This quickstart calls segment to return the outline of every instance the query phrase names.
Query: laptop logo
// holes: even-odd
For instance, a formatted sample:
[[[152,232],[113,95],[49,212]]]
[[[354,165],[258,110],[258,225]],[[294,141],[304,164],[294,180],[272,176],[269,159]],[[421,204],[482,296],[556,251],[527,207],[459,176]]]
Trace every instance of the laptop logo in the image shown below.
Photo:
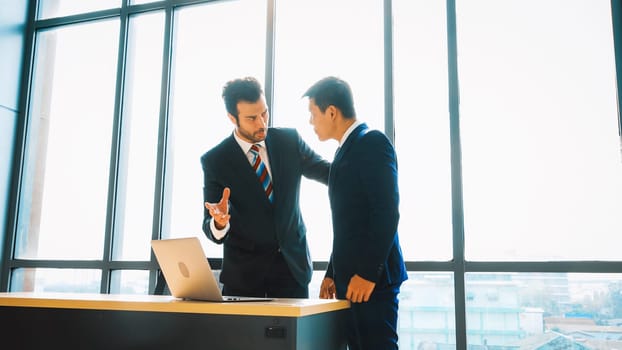
[[[178,266],[179,270],[181,273],[185,278],[189,278],[190,275],[189,270],[185,263],[181,262],[178,262]]]

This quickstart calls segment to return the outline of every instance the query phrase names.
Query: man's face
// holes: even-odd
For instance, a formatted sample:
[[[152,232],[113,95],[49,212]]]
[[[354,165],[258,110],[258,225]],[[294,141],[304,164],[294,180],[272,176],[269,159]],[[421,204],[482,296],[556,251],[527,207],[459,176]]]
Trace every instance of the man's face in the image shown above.
[[[332,126],[332,121],[331,108],[335,107],[329,106],[323,113],[320,109],[315,103],[315,100],[311,98],[309,101],[309,106],[310,118],[309,123],[313,126],[314,130],[320,141],[325,141],[331,138]]]
[[[239,137],[250,143],[256,143],[265,140],[267,133],[269,114],[265,100],[263,96],[257,101],[252,103],[243,101],[238,102],[237,106],[238,112],[238,118],[236,122],[235,117],[229,114],[229,118],[236,126],[236,132]]]

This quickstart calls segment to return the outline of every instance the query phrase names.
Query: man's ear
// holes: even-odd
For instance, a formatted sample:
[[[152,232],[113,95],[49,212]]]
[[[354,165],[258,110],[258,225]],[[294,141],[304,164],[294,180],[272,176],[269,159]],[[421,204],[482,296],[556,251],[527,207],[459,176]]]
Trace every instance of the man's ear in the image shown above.
[[[337,108],[333,105],[329,105],[327,108],[327,114],[330,118],[331,120],[335,120],[335,119],[337,116]]]
[[[238,126],[238,123],[236,117],[229,113],[227,113],[227,115],[230,120],[234,125]]]

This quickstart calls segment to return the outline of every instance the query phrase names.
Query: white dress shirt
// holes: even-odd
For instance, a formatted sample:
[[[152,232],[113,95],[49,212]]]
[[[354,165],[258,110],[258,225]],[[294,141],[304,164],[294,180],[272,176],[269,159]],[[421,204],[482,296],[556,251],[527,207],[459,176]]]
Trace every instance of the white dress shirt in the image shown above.
[[[253,144],[246,141],[240,138],[234,131],[233,135],[242,150],[247,156],[250,165],[252,165],[255,157],[250,150]],[[262,160],[265,165],[270,176],[272,178],[271,168],[267,151],[264,140],[258,143],[256,143],[259,147],[259,153]],[[214,237],[219,240],[223,238],[227,233],[230,227],[229,222],[221,231],[215,227],[214,219],[209,222]]]

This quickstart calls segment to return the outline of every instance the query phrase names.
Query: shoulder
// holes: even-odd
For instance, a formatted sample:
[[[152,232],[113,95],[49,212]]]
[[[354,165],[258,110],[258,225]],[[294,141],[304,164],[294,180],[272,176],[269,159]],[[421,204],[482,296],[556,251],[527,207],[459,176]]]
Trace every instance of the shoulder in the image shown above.
[[[268,137],[291,139],[296,139],[300,138],[300,137],[297,130],[293,128],[275,127],[270,127],[268,133]]]
[[[378,160],[378,159],[387,157],[392,159],[397,157],[393,144],[385,134],[379,130],[369,129],[365,129],[360,135],[353,145],[354,152],[357,156],[368,160],[373,159]]]
[[[227,157],[231,154],[231,150],[233,146],[238,146],[233,136],[230,136],[221,141],[221,142],[209,150],[204,153],[200,158],[202,163],[204,163],[212,159],[219,159],[222,157]]]
[[[367,128],[369,129],[364,129],[363,132],[362,138],[369,141],[377,141],[388,140],[388,137],[381,131],[375,129],[371,129]]]
[[[281,128],[273,127],[269,129],[268,134],[266,139],[266,143],[269,148],[276,146],[278,148],[282,150],[287,149],[297,148],[302,141],[302,139],[296,129],[290,128]]]
[[[384,133],[378,130],[372,129],[364,129],[359,139],[359,143],[363,146],[370,147],[383,146],[387,147],[388,146],[392,147],[391,141],[388,138]]]

